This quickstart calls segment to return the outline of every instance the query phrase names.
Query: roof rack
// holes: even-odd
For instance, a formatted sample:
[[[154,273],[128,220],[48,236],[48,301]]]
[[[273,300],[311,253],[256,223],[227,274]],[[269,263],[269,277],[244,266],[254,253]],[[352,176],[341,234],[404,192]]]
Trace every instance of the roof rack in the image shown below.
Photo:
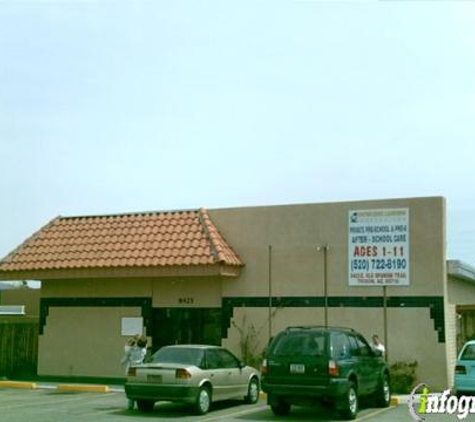
[[[303,329],[316,329],[314,328],[331,330],[334,329],[354,332],[356,331],[352,328],[346,327],[333,326],[315,325],[306,325],[302,326],[290,326],[286,328],[286,330]]]

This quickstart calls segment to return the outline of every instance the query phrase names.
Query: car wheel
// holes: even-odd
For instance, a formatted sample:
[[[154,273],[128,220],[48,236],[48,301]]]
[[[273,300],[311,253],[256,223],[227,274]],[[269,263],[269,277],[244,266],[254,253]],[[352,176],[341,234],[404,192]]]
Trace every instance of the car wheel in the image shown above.
[[[271,405],[272,412],[277,416],[286,416],[290,413],[291,405],[281,399],[279,399],[276,403]]]
[[[391,399],[390,385],[388,376],[384,373],[380,382],[377,393],[376,394],[376,402],[377,406],[382,407],[389,407]]]
[[[139,411],[145,412],[149,413],[153,411],[154,407],[154,401],[150,400],[137,400],[137,406]]]
[[[358,398],[356,386],[353,382],[350,382],[350,386],[349,386],[347,394],[344,396],[343,400],[341,413],[342,417],[346,420],[352,420],[356,418],[358,410]]]
[[[248,393],[246,397],[245,398],[245,403],[249,404],[253,404],[257,402],[259,398],[260,390],[259,382],[257,378],[252,378],[249,383],[248,388]]]
[[[196,413],[200,415],[206,414],[209,410],[211,403],[211,395],[210,391],[208,387],[201,387],[198,394],[195,406]]]

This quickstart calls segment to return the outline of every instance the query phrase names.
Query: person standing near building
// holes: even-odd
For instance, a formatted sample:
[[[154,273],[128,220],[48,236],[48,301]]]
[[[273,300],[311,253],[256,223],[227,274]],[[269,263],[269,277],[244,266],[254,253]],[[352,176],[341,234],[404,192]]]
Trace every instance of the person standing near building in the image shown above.
[[[376,334],[373,334],[372,338],[372,342],[371,347],[372,345],[373,349],[378,350],[381,352],[383,357],[385,356],[385,347],[379,338],[380,337]]]
[[[131,366],[140,365],[143,361],[146,354],[147,339],[143,336],[137,335],[130,339],[129,339],[124,347],[124,356],[121,362],[125,369],[125,373],[127,376],[128,371]],[[128,399],[128,409],[131,410],[135,407],[135,401],[131,399]]]

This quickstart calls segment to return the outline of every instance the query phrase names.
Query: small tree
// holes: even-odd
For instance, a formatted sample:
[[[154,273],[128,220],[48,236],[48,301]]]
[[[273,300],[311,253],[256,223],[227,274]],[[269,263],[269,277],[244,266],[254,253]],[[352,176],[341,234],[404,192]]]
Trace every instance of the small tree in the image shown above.
[[[417,381],[416,370],[418,364],[417,361],[411,362],[398,361],[391,365],[389,369],[390,370],[390,374],[391,390],[395,393],[400,393],[405,394],[410,393],[415,386]]]
[[[246,364],[257,368],[261,365],[266,347],[262,350],[259,350],[260,344],[259,340],[262,336],[262,332],[267,325],[268,319],[264,322],[260,328],[256,329],[253,323],[248,323],[246,316],[244,314],[240,326],[234,321],[232,321],[232,325],[238,330],[240,337],[239,344],[240,348],[241,358]],[[272,312],[271,318],[276,314],[277,308]]]

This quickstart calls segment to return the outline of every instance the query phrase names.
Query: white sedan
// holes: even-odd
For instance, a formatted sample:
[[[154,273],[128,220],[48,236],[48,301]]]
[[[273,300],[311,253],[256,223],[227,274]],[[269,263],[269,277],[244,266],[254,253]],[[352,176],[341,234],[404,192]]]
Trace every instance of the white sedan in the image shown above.
[[[198,415],[207,413],[212,402],[222,400],[242,398],[248,403],[255,403],[259,400],[260,386],[260,374],[258,370],[246,365],[225,348],[206,345],[177,345],[175,346],[166,346],[160,349],[153,355],[152,362],[130,368],[125,386],[125,392],[128,398],[137,401],[138,409],[145,412],[152,412],[155,402],[162,401],[183,402],[193,404]]]

